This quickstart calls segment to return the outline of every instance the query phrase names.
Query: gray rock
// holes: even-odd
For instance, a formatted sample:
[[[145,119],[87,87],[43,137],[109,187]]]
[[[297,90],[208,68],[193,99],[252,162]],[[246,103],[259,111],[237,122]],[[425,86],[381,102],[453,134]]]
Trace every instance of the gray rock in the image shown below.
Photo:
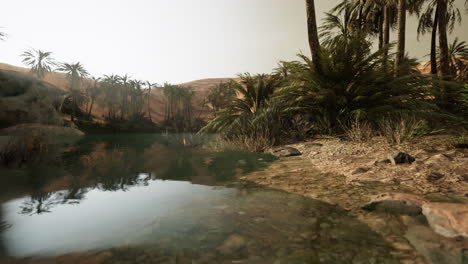
[[[416,195],[404,193],[382,193],[371,198],[370,202],[369,202],[362,208],[370,211],[381,211],[389,213],[400,214],[417,215],[422,213],[422,205],[428,202],[421,197]]]
[[[415,160],[416,159],[412,156],[404,152],[401,152],[397,151],[392,153],[388,156],[388,158],[393,165],[400,164],[408,163],[409,164],[413,163]]]
[[[278,148],[273,148],[268,151],[273,155],[279,157],[298,156],[303,154],[298,150],[294,148],[290,147],[276,147]]]

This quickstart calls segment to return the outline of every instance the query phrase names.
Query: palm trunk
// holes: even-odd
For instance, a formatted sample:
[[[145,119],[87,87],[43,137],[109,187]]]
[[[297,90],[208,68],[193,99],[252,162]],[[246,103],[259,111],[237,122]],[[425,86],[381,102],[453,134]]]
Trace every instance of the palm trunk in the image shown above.
[[[92,109],[94,104],[95,99],[94,95],[91,99],[91,102],[88,113],[88,118],[91,118]]]
[[[148,113],[151,123],[152,121],[151,110],[150,105],[151,89],[152,88],[149,88],[148,99],[147,105],[148,109]]]
[[[438,70],[437,69],[437,60],[436,49],[437,33],[438,21],[439,17],[438,16],[439,10],[440,9],[436,8],[435,16],[434,18],[432,30],[431,43],[431,52],[430,56],[431,70],[431,74],[436,75]]]
[[[440,73],[441,76],[446,77],[450,74],[449,63],[449,56],[447,36],[447,0],[438,0],[437,3],[438,14],[439,32],[439,39]]]
[[[388,47],[390,40],[390,20],[389,7],[387,6],[385,6],[383,12],[383,43],[386,47],[385,46],[386,49],[384,53],[384,67],[385,71],[387,69],[388,51]]]
[[[315,69],[318,74],[322,74],[322,70],[320,58],[320,45],[318,35],[315,10],[315,5],[314,0],[306,0],[307,16],[308,35],[309,41],[310,51],[311,49],[312,60],[315,66]]]
[[[379,36],[379,49],[383,49],[382,48],[384,44],[383,42],[384,36],[383,27],[384,23],[383,16],[383,12],[381,12],[381,15],[379,17],[379,26],[378,30]]]
[[[403,63],[405,54],[405,45],[406,23],[406,0],[399,0],[398,3],[398,37],[397,52],[395,60],[395,63],[394,67],[395,75],[399,74],[398,70],[400,65]]]
[[[72,103],[72,111],[71,118],[71,122],[74,122],[74,120],[76,112],[76,100],[75,96],[73,96]]]

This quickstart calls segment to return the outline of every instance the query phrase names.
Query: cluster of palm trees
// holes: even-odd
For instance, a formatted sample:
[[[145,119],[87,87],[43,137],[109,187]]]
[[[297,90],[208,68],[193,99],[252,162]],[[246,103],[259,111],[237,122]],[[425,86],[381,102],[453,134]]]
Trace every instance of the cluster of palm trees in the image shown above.
[[[139,80],[133,80],[127,75],[121,76],[113,74],[111,75],[105,75],[101,78],[92,78],[91,82],[88,86],[87,92],[90,96],[91,100],[88,110],[88,116],[91,117],[92,109],[95,99],[98,98],[100,103],[107,108],[107,114],[106,118],[108,121],[127,120],[140,120],[145,118],[145,107],[148,107],[148,117],[151,122],[151,111],[150,107],[151,95],[151,90],[155,85],[148,82],[144,82]]]
[[[120,76],[116,75],[104,75],[101,79],[91,76],[80,62],[72,63],[58,63],[52,58],[53,53],[45,51],[32,49],[24,52],[21,56],[23,57],[23,62],[30,67],[30,72],[40,79],[44,79],[46,75],[54,70],[65,73],[68,81],[68,86],[69,94],[67,99],[71,105],[71,120],[74,121],[79,111],[83,112],[81,109],[84,105],[84,114],[88,119],[92,119],[92,111],[96,102],[103,105],[107,108],[107,114],[106,118],[109,120],[123,120],[143,118],[145,105],[147,107],[148,115],[151,121],[151,110],[150,106],[151,96],[151,89],[157,85],[149,82],[143,82],[139,80],[133,80],[127,75]]]
[[[194,93],[192,87],[188,86],[173,85],[166,83],[161,87],[165,102],[165,108],[164,119],[166,120],[179,119],[183,121],[188,121],[192,119],[193,110],[192,107],[192,101]]]
[[[230,86],[239,96],[233,99],[218,111],[215,118],[201,131],[219,133],[226,139],[234,141],[238,144],[250,145],[256,142],[263,142],[256,149],[261,150],[299,133],[317,133],[328,134],[341,133],[354,119],[369,124],[377,131],[379,123],[397,116],[412,116],[420,120],[437,120],[441,115],[459,120],[456,116],[468,112],[467,87],[464,83],[467,74],[460,70],[467,68],[468,55],[466,43],[456,40],[446,51],[439,47],[437,65],[438,75],[423,75],[417,70],[418,62],[406,56],[404,43],[406,13],[422,14],[418,12],[419,8],[432,6],[446,15],[443,19],[438,12],[437,27],[439,34],[439,46],[446,45],[444,38],[445,30],[453,27],[457,12],[452,0],[435,1],[411,0],[345,0],[327,14],[322,26],[318,28],[315,19],[315,6],[313,0],[306,0],[309,40],[312,58],[300,54],[297,61],[281,62],[277,70],[269,75],[241,75],[241,81],[232,82]],[[399,34],[395,52],[390,53],[394,45],[390,41],[390,29],[396,25]],[[442,64],[446,63],[441,55],[448,56],[448,71]],[[378,49],[374,48],[373,38],[378,35]],[[457,75],[462,82],[446,81],[451,77],[456,80]],[[435,125],[439,122],[428,122]]]
[[[65,73],[67,77],[68,81],[69,96],[65,100],[71,107],[70,115],[73,122],[78,114],[87,119],[92,120],[93,109],[97,103],[104,107],[107,111],[105,118],[109,122],[129,120],[142,120],[146,118],[153,122],[151,112],[151,93],[153,88],[157,88],[161,91],[165,105],[164,109],[164,120],[179,121],[185,124],[189,124],[193,117],[193,108],[192,101],[194,93],[193,89],[189,86],[174,85],[166,83],[162,86],[152,83],[132,79],[127,75],[104,75],[103,77],[97,78],[90,75],[81,63],[57,63],[52,57],[53,53],[35,49],[26,51],[22,54],[23,62],[30,67],[30,72],[40,79],[44,79],[46,75],[54,70]]]
[[[418,35],[432,32],[430,56],[431,60],[431,72],[445,78],[450,76],[450,54],[447,33],[452,32],[455,24],[461,22],[461,12],[457,7],[454,0],[344,0],[327,16],[336,18],[343,15],[345,22],[343,31],[365,30],[372,34],[378,35],[379,44],[379,48],[389,47],[390,43],[390,29],[396,26],[397,30],[397,40],[394,67],[395,73],[399,74],[397,70],[404,63],[405,57],[406,18],[408,14],[413,14],[419,17]],[[320,69],[320,47],[315,18],[315,9],[314,0],[306,0],[308,18],[309,38],[310,46],[312,54],[312,59],[318,72]],[[436,58],[437,48],[437,40],[438,38],[439,59]],[[465,4],[468,4],[468,0],[465,0]]]

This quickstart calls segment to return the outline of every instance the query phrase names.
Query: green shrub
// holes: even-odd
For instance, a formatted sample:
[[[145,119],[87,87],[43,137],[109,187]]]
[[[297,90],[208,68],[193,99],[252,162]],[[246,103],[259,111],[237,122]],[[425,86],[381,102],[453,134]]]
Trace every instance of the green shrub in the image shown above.
[[[468,148],[468,139],[467,134],[465,131],[463,134],[457,137],[453,138],[450,142],[451,145],[456,148],[461,148],[465,149]]]
[[[231,83],[232,87],[241,97],[233,100],[233,102],[217,113],[217,117],[201,130],[202,133],[218,133],[227,144],[237,144],[244,149],[260,152],[280,142],[285,133],[285,125],[288,120],[284,114],[288,111],[273,98],[275,91],[282,85],[282,80],[280,76],[276,75],[271,76],[263,75],[252,76],[248,74],[240,75],[241,81]]]

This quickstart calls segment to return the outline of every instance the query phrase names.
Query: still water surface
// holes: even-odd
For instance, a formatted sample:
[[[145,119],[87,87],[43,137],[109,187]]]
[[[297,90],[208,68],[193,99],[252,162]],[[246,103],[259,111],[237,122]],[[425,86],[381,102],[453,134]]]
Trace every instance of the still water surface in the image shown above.
[[[285,263],[393,263],[388,247],[380,236],[339,208],[319,201],[235,181],[234,176],[265,168],[275,159],[270,155],[235,152],[208,152],[199,147],[206,143],[206,139],[188,135],[116,135],[112,136],[87,136],[71,144],[54,164],[44,168],[31,168],[20,171],[2,170],[0,230],[0,259],[49,258],[70,253],[110,251],[112,256],[105,263],[212,263]]]

